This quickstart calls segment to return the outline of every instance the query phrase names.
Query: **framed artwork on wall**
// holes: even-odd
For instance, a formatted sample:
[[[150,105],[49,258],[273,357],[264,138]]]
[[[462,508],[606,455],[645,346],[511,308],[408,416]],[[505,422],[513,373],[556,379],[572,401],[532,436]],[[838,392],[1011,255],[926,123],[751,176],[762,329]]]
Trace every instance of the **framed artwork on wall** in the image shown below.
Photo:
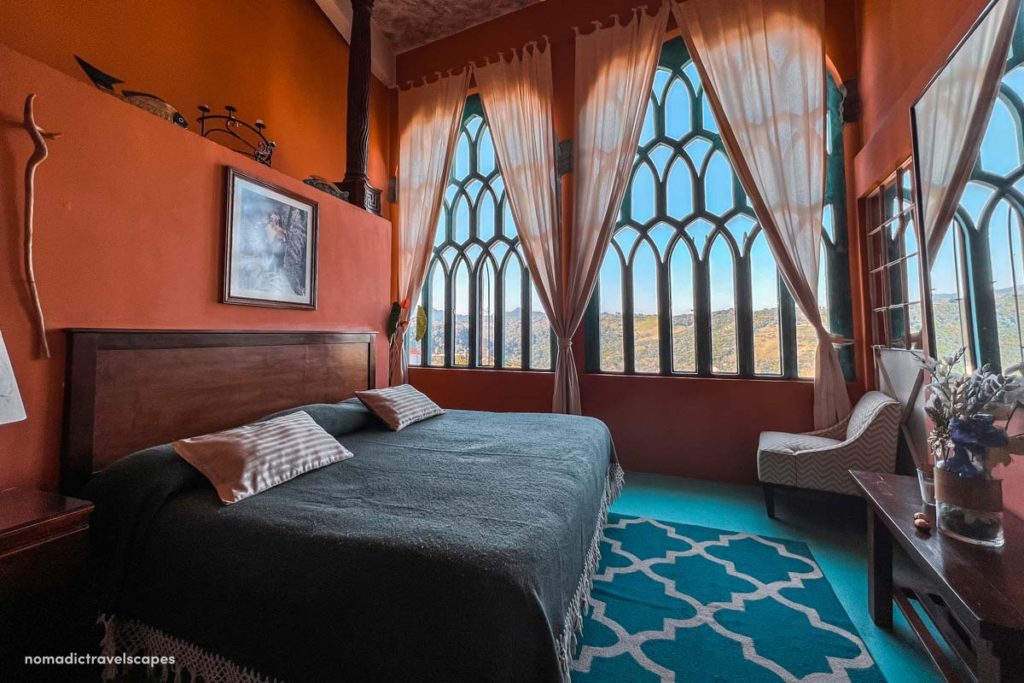
[[[316,310],[317,276],[318,204],[286,190],[228,167],[226,171],[227,181],[222,303]]]

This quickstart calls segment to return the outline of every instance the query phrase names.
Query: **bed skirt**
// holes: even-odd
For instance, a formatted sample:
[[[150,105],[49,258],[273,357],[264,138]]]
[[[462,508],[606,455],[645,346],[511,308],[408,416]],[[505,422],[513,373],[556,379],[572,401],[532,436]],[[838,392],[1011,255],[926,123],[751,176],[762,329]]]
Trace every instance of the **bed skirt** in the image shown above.
[[[111,615],[101,614],[98,621],[104,626],[104,634],[101,644],[101,653],[109,658],[119,654],[173,656],[174,663],[161,666],[160,679],[177,683],[186,677],[190,682],[200,678],[205,683],[280,683],[277,679],[271,678],[194,644],[170,635],[156,628],[134,619]],[[621,491],[624,479],[623,471],[616,461],[610,464],[595,529],[576,590],[565,615],[563,630],[557,645],[563,683],[570,682],[570,669],[579,634],[582,630],[595,575],[600,561],[600,543],[610,507]],[[102,678],[107,681],[116,680],[121,672],[116,665],[108,663],[103,669]]]

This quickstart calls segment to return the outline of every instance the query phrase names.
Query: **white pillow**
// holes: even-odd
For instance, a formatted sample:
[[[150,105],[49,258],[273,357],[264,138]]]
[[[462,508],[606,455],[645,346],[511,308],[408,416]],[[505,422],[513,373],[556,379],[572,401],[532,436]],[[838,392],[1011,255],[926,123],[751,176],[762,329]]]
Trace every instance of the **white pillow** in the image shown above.
[[[354,392],[361,402],[393,431],[398,431],[409,425],[446,412],[426,396],[410,385],[406,384],[388,388]]]
[[[324,430],[304,411],[299,412],[211,434],[174,441],[173,446],[178,455],[197,469],[210,481],[224,504],[237,502],[312,470],[353,457],[351,453]]]

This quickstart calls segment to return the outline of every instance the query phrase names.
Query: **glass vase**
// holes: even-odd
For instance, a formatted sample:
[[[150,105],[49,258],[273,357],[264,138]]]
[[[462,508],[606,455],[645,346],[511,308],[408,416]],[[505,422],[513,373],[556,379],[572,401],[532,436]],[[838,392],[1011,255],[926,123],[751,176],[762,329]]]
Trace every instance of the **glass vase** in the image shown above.
[[[936,505],[935,494],[935,487],[932,468],[926,471],[922,469],[918,468],[917,473],[919,485],[922,501],[925,505],[934,507]]]
[[[940,462],[934,469],[937,525],[941,533],[961,541],[988,547],[1000,547],[1004,545],[1002,490],[1002,480],[989,477],[963,477],[947,471]]]

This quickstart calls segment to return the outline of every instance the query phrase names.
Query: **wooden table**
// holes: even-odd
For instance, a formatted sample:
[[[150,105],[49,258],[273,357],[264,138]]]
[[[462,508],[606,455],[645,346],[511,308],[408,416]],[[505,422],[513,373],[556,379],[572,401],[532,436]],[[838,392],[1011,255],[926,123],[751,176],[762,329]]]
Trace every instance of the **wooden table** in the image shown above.
[[[882,628],[892,627],[894,600],[946,680],[992,682],[1024,681],[1024,520],[1005,512],[1004,517],[1005,547],[993,550],[948,538],[935,528],[934,509],[922,504],[916,477],[864,472],[851,472],[868,504],[869,581],[868,586],[869,608],[873,621]],[[904,550],[924,579],[899,585],[894,581],[893,562],[894,540]],[[911,601],[915,601],[947,642],[952,658],[943,652]],[[933,527],[930,532],[918,530],[912,522],[915,512],[925,512]]]

